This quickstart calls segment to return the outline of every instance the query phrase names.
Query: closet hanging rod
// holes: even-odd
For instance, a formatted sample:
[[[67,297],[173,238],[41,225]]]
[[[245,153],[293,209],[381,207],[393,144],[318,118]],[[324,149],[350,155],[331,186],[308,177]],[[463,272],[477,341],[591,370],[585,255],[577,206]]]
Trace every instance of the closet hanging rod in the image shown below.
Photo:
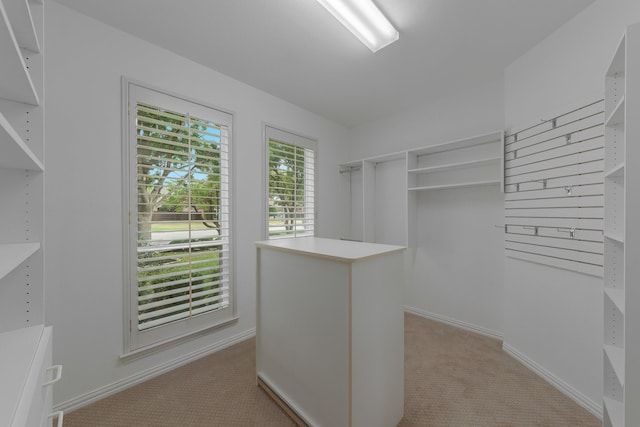
[[[350,173],[352,172],[361,170],[361,167],[355,167],[345,170],[340,170],[339,174],[340,173]]]

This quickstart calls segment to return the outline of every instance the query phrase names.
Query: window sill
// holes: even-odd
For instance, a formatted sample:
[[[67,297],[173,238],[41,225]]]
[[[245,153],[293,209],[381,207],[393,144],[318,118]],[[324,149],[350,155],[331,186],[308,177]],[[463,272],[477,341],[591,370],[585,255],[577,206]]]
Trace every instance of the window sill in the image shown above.
[[[167,349],[184,343],[191,340],[205,335],[215,330],[237,323],[240,317],[234,317],[216,324],[208,326],[204,328],[186,333],[145,347],[124,352],[119,357],[121,362],[127,363]]]

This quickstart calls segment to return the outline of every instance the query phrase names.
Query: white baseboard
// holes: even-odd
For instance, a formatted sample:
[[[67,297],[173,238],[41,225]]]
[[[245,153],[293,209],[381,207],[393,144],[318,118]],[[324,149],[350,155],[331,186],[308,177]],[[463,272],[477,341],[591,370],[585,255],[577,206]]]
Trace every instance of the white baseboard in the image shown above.
[[[405,312],[450,325],[462,329],[496,339],[503,340],[503,333],[487,328],[448,317],[405,305],[404,308]]]
[[[570,398],[595,416],[602,420],[603,416],[603,410],[602,405],[592,400],[564,381],[513,347],[503,342],[503,350],[519,362],[538,375],[565,395]]]
[[[126,389],[201,358],[226,348],[255,336],[256,330],[253,328],[228,338],[202,348],[133,375],[61,403],[54,407],[54,411],[59,411],[70,412]]]

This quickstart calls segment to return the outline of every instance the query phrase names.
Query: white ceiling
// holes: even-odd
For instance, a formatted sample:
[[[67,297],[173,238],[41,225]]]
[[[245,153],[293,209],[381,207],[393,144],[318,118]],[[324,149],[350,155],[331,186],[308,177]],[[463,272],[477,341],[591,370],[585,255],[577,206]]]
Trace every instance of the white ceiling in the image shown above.
[[[499,77],[505,67],[582,10],[595,0],[373,0],[400,32],[400,40],[373,54],[314,0],[55,0],[60,3],[126,32],[172,51],[220,72],[347,126],[357,125],[420,105]]]

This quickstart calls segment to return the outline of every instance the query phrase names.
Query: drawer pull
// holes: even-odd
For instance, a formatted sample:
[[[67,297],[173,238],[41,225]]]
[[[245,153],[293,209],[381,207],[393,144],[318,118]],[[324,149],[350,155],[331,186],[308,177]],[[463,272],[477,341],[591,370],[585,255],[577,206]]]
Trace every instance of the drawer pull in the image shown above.
[[[54,378],[47,382],[42,385],[44,387],[51,385],[55,383],[61,379],[62,373],[62,365],[55,365],[46,369],[47,372],[54,370],[56,371],[55,374]]]
[[[58,417],[57,418],[57,420],[56,427],[63,427],[63,422],[64,412],[62,411],[56,411],[56,412],[49,414],[48,417],[49,419]]]

